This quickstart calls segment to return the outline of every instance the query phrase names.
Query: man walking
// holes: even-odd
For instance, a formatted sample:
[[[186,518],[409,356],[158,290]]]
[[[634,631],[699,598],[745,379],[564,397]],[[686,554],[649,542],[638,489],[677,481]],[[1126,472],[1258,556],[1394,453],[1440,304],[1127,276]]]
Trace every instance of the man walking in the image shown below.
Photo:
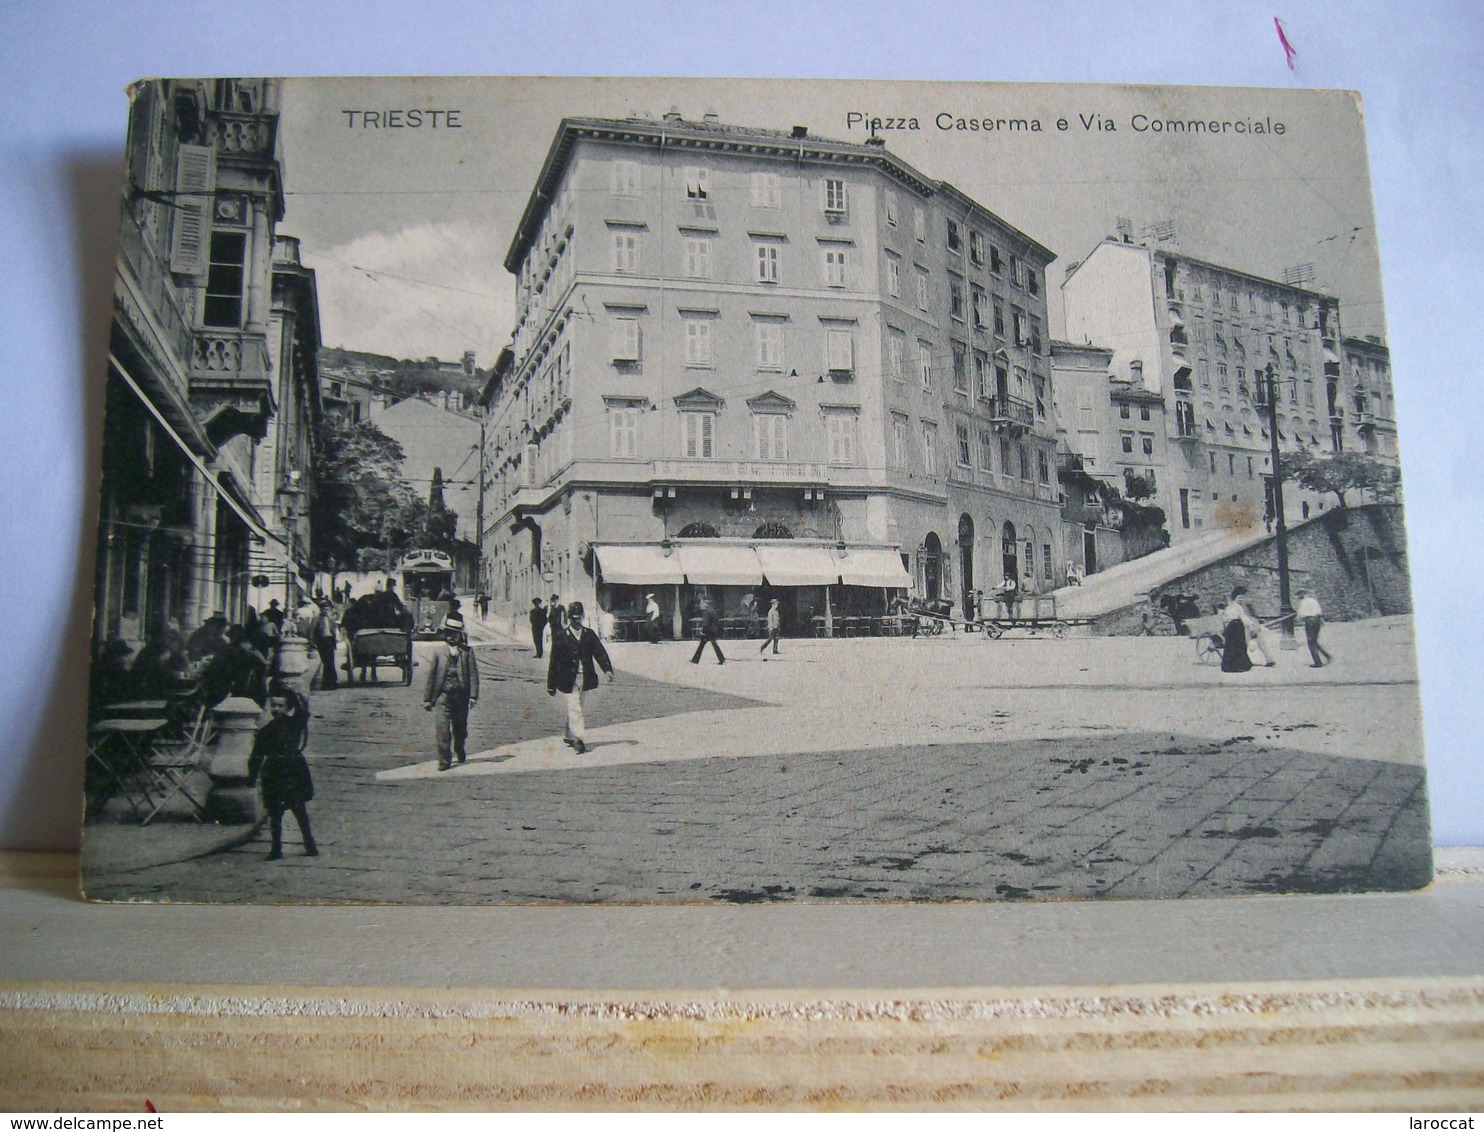
[[[335,690],[339,684],[335,665],[336,643],[338,624],[332,607],[328,599],[321,597],[317,604],[317,611],[313,618],[310,637],[320,659],[319,681],[321,690]]]
[[[532,599],[532,608],[529,613],[529,620],[531,633],[535,651],[535,657],[539,659],[543,656],[543,635],[547,625],[548,617],[548,612],[542,603],[540,597]]]
[[[477,701],[479,693],[479,676],[477,664],[467,644],[462,617],[450,614],[442,623],[444,647],[435,650],[424,694],[424,709],[430,712],[437,710],[435,725],[438,771],[450,770],[455,756],[459,764],[465,763],[469,708]]]
[[[547,682],[548,695],[555,696],[559,691],[566,701],[567,717],[564,733],[564,742],[580,754],[586,752],[585,735],[584,698],[586,693],[597,688],[599,684],[597,669],[601,668],[612,683],[614,670],[607,652],[595,632],[583,624],[585,612],[581,602],[573,602],[567,609],[564,621],[559,627],[555,618],[551,619],[552,633]]]
[[[773,598],[766,616],[766,624],[767,636],[760,649],[760,653],[765,652],[771,642],[773,655],[779,655],[779,639],[781,628],[781,616],[778,599]]]
[[[700,606],[700,640],[694,654],[690,659],[691,664],[699,664],[701,656],[707,643],[711,645],[717,658],[718,664],[725,664],[726,660],[718,644],[719,627],[717,617],[707,598],[702,596]]]
[[[1295,614],[1304,629],[1306,642],[1311,655],[1312,667],[1322,667],[1332,661],[1332,656],[1320,643],[1319,637],[1323,622],[1322,608],[1312,590],[1303,593]]]

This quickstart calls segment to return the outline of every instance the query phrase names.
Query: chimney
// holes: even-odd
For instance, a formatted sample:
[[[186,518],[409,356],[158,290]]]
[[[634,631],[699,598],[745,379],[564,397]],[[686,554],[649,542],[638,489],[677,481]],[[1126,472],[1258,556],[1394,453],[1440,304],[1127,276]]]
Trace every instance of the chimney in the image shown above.
[[[805,139],[808,135],[808,126],[796,125],[792,127],[792,137],[795,139]]]
[[[865,144],[869,146],[880,147],[884,148],[886,144],[885,138],[874,134],[865,140]]]
[[[706,111],[703,116],[703,121],[709,125],[718,125],[720,122],[720,117],[718,113],[714,111]]]
[[[442,390],[439,395],[439,407],[446,411],[449,406],[449,396],[447,390]]]

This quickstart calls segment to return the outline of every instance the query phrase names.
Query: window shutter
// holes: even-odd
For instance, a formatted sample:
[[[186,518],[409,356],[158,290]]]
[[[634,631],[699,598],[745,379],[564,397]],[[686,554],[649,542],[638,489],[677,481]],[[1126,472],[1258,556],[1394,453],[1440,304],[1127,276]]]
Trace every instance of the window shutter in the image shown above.
[[[213,147],[182,144],[177,155],[176,199],[171,249],[171,270],[180,274],[200,275],[207,269],[208,213],[211,193],[214,187],[214,151]]]

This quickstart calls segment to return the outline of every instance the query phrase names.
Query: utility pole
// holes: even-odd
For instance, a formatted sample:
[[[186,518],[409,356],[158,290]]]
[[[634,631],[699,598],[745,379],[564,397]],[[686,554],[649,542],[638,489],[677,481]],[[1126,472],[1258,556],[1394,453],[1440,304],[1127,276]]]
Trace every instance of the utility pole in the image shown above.
[[[1298,647],[1294,635],[1294,612],[1291,599],[1286,520],[1284,511],[1283,488],[1277,417],[1277,403],[1274,365],[1270,361],[1264,372],[1265,391],[1268,411],[1272,476],[1272,501],[1276,523],[1276,544],[1279,582],[1282,647],[1287,650]]]
[[[476,547],[476,593],[480,592],[489,593],[493,588],[492,584],[487,586],[483,568],[483,548],[485,485],[484,474],[486,429],[488,418],[488,409],[481,407],[478,449],[478,464],[476,469],[477,483],[477,495],[475,543]]]

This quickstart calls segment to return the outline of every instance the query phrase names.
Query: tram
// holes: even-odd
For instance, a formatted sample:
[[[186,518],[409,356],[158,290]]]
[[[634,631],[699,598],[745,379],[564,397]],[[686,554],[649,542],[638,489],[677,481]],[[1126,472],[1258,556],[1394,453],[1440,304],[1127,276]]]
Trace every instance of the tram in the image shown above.
[[[420,640],[438,639],[449,608],[449,599],[453,593],[454,563],[450,555],[442,551],[427,549],[408,551],[400,563],[404,602],[412,618],[414,638]]]

